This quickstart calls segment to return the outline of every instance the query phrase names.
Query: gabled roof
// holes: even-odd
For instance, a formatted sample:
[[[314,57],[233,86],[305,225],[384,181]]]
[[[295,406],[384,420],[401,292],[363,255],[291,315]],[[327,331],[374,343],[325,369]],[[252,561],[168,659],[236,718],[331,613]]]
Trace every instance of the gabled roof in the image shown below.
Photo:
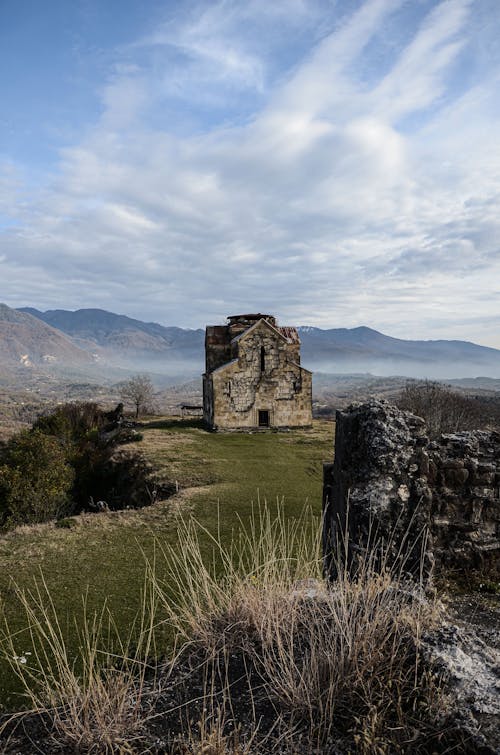
[[[286,341],[289,342],[287,335],[281,331],[296,330],[293,328],[286,328],[276,327],[271,324],[267,319],[262,318],[236,336],[232,339],[231,343],[237,343],[244,337],[250,333],[258,327],[262,322],[274,333]],[[298,339],[298,333],[297,336]]]

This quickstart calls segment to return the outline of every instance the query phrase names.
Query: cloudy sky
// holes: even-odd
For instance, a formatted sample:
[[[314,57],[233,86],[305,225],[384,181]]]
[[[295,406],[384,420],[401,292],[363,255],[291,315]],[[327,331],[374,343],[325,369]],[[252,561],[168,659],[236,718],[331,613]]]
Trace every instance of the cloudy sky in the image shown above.
[[[199,327],[240,311],[269,311],[284,323],[337,327],[367,325],[402,338],[460,338],[500,348],[500,0],[45,0],[0,0],[0,300],[10,305],[55,308],[97,307],[171,325]]]

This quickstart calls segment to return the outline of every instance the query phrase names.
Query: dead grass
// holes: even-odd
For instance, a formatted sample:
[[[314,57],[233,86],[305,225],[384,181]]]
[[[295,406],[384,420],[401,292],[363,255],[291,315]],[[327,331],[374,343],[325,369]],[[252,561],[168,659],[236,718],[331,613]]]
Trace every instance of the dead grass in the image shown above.
[[[168,585],[176,584],[175,594],[153,579],[158,598],[187,658],[196,658],[187,688],[201,688],[202,706],[185,701],[185,720],[197,720],[196,716],[211,710],[210,720],[216,723],[220,754],[232,730],[246,733],[238,745],[243,748],[251,735],[255,752],[331,752],[332,742],[343,743],[346,752],[380,753],[405,751],[417,734],[423,742],[435,738],[441,709],[438,686],[420,663],[418,649],[421,632],[436,623],[436,608],[414,584],[406,584],[397,573],[375,573],[367,561],[353,579],[344,568],[337,583],[328,590],[322,581],[318,520],[307,510],[293,524],[267,507],[257,507],[248,526],[235,534],[230,549],[192,520],[182,523],[179,550],[163,549],[169,571]],[[206,560],[206,537],[213,543],[212,559]],[[272,715],[263,726],[262,700]],[[202,752],[193,747],[191,730],[189,752]]]
[[[0,738],[8,731],[12,734],[27,717],[37,717],[46,722],[46,745],[66,752],[99,753],[134,753],[143,737],[147,708],[144,683],[148,669],[147,660],[154,654],[154,602],[146,584],[138,628],[131,628],[130,638],[135,637],[134,645],[126,644],[117,632],[112,618],[105,606],[99,614],[87,615],[84,605],[84,620],[76,628],[79,645],[79,659],[74,659],[62,624],[47,586],[42,579],[31,592],[17,591],[27,619],[33,652],[16,655],[17,636],[7,628],[7,654],[13,673],[19,678],[29,709],[15,715],[0,728]]]
[[[240,522],[229,541],[221,535],[221,525],[214,533],[189,516],[178,521],[178,546],[157,542],[156,560],[148,562],[138,625],[129,635],[140,639],[132,651],[130,642],[124,644],[107,611],[87,616],[80,629],[80,663],[72,661],[63,626],[46,584],[19,594],[29,624],[33,654],[24,664],[15,654],[18,638],[10,633],[11,664],[24,686],[31,708],[49,722],[47,741],[67,752],[90,753],[168,752],[179,755],[252,755],[356,752],[370,754],[449,751],[439,720],[443,707],[438,685],[419,660],[419,637],[437,621],[436,608],[418,588],[386,570],[376,574],[367,560],[353,579],[343,567],[337,582],[329,587],[321,580],[320,519],[307,507],[297,519],[286,517],[283,506],[256,505],[246,523]],[[154,674],[146,661],[161,654],[153,639],[160,623],[176,636],[169,660],[155,663]]]
[[[238,621],[250,625],[257,624],[264,599],[272,604],[275,597],[289,593],[297,582],[308,577],[321,578],[321,533],[320,520],[307,507],[298,519],[287,518],[282,503],[274,507],[256,504],[246,526],[241,525],[228,543],[220,535],[220,517],[217,532],[213,534],[193,518],[182,519],[179,526],[179,547],[159,545],[166,563],[166,578],[161,582],[155,579],[154,571],[150,571],[157,595],[166,615],[166,621],[174,628],[178,640],[185,642],[199,642],[208,649],[215,650],[219,641],[219,622],[234,614]],[[207,553],[211,550],[211,557],[207,562]]]

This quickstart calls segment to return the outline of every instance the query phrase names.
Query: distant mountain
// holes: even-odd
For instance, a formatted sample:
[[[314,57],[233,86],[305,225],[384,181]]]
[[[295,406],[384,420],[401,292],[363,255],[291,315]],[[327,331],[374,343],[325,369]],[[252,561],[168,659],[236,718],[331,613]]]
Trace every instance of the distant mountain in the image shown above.
[[[478,375],[490,373],[492,377],[500,377],[500,350],[481,346],[467,341],[449,340],[410,341],[391,337],[364,326],[351,329],[342,328],[325,330],[308,326],[298,327],[302,343],[302,359],[305,364],[313,364],[316,368],[326,371],[345,371],[346,366],[351,371],[372,372],[376,374],[399,374],[415,376],[446,377],[474,377]]]
[[[79,346],[98,353],[102,358],[122,364],[140,363],[144,368],[160,369],[162,361],[165,369],[187,369],[189,364],[198,371],[202,371],[204,360],[204,329],[192,330],[175,327],[166,327],[156,323],[149,323],[99,309],[81,309],[76,311],[58,310],[51,310],[44,312],[31,308],[22,308],[18,311],[29,314],[72,337]]]
[[[4,304],[0,304],[0,362],[4,367],[18,365],[29,367],[39,365],[89,365],[95,361],[89,352],[80,348],[66,335],[60,331],[44,323],[30,314],[13,309]]]
[[[368,327],[324,329],[308,326],[298,327],[302,343],[302,364],[312,370],[333,373],[370,373],[383,376],[394,375],[450,379],[454,377],[473,378],[481,374],[500,379],[500,350],[485,347],[466,341],[412,341],[390,337]],[[30,315],[65,333],[80,347],[100,355],[104,361],[139,370],[151,370],[159,373],[184,375],[202,373],[204,364],[204,329],[191,330],[145,322],[99,309],[81,309],[76,311],[54,310],[43,312],[30,308],[23,308],[18,311]]]

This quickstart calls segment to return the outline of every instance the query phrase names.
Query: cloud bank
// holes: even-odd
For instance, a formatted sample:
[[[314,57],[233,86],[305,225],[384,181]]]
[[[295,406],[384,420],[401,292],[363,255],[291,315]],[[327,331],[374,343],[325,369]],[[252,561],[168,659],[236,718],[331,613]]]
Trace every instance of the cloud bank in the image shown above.
[[[321,2],[298,0],[278,2],[222,0],[214,3],[184,4],[156,16],[149,29],[109,51],[104,73],[94,84],[101,108],[72,144],[60,147],[56,159],[36,186],[23,176],[27,167],[6,155],[0,185],[2,299],[12,306],[31,305],[41,308],[99,307],[162,323],[198,327],[239,311],[271,311],[283,321],[329,327],[349,327],[365,324],[402,338],[461,338],[500,348],[500,240],[499,57],[500,7],[488,0]]]

